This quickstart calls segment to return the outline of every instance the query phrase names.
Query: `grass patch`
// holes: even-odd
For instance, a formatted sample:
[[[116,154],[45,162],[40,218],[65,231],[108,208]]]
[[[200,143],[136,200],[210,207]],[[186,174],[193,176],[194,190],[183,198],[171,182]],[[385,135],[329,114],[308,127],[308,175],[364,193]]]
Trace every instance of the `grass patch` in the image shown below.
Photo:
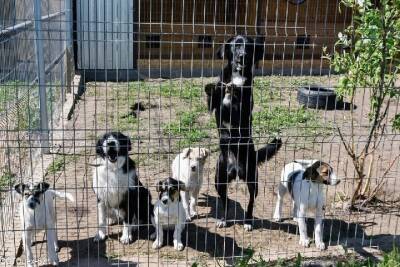
[[[178,79],[180,80],[173,80],[157,82],[142,82],[144,81],[137,82],[133,82],[129,84],[128,89],[136,92],[142,94],[151,94],[154,96],[170,97],[174,97],[178,98],[187,102],[190,100],[195,100],[201,97],[203,89],[203,85],[200,81],[184,80]]]
[[[3,171],[0,177],[0,190],[6,190],[8,189],[14,184],[16,175],[13,173],[9,171]]]
[[[233,266],[238,267],[298,267],[302,266],[306,262],[299,252],[296,258],[290,259],[279,259],[275,261],[268,261],[263,259],[261,255],[256,255],[254,250],[250,248],[244,251],[244,255],[240,258],[236,260]],[[400,252],[398,248],[394,248],[391,252],[384,254],[383,260],[376,262],[370,259],[357,259],[353,258],[337,260],[329,259],[330,260],[336,261],[335,266],[340,267],[400,267]],[[191,265],[195,267],[200,266],[200,265],[197,261]]]
[[[253,113],[253,127],[256,134],[262,135],[274,133],[281,131],[285,131],[293,129],[299,130],[302,132],[306,131],[308,135],[328,135],[332,132],[333,128],[327,126],[322,124],[320,119],[316,113],[302,107],[291,108],[287,107],[276,106],[271,108],[266,108],[261,111]]]
[[[64,155],[58,154],[47,168],[44,176],[47,177],[51,175],[54,175],[59,172],[65,170],[65,166],[69,163],[74,161],[78,159],[80,157],[77,155]]]
[[[163,133],[173,138],[178,138],[178,146],[186,146],[194,143],[199,142],[205,138],[209,138],[209,133],[205,129],[204,125],[200,124],[198,120],[199,116],[203,114],[203,107],[199,106],[190,111],[183,111],[178,113],[178,119],[164,125],[163,129]]]

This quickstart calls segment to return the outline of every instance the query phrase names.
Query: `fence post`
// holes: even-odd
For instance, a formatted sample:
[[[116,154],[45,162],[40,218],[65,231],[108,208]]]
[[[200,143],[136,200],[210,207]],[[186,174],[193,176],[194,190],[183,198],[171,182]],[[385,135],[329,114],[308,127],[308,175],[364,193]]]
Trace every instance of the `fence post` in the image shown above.
[[[40,120],[40,132],[41,150],[43,154],[49,153],[49,130],[48,125],[47,102],[46,90],[45,71],[45,67],[43,46],[43,42],[41,18],[41,0],[34,0],[34,16],[35,24],[34,22],[35,30],[35,41],[36,59],[38,80],[39,90],[39,98]]]
[[[74,65],[73,44],[73,25],[72,4],[72,0],[64,0],[65,2],[65,16],[66,40],[65,55],[66,77],[66,84],[67,92],[70,93],[73,91],[72,88],[72,84],[74,72],[74,68],[75,64]]]

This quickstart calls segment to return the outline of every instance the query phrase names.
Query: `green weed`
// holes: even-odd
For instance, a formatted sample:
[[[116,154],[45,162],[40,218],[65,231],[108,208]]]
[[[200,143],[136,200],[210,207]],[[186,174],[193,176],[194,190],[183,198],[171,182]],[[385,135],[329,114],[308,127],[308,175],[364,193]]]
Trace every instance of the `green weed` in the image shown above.
[[[1,174],[0,179],[0,190],[4,190],[12,186],[15,181],[15,179],[16,175],[13,173],[9,171],[5,171]]]
[[[169,123],[165,124],[163,128],[164,134],[168,135],[172,137],[175,137],[179,139],[178,144],[180,146],[186,146],[200,141],[205,138],[209,137],[208,132],[204,128],[198,121],[198,117],[202,114],[202,109],[196,109],[189,111],[178,112],[178,119]]]
[[[322,124],[317,114],[313,112],[302,107],[293,108],[277,106],[275,107],[261,110],[263,111],[254,112],[253,125],[255,133],[262,135],[269,134],[292,129],[307,131],[307,135],[311,135],[324,134],[328,135],[331,129]]]
[[[50,175],[54,175],[59,172],[65,170],[65,166],[69,163],[74,161],[80,156],[76,155],[64,155],[58,154],[60,155],[57,155],[47,169],[46,168],[45,177],[46,177]]]

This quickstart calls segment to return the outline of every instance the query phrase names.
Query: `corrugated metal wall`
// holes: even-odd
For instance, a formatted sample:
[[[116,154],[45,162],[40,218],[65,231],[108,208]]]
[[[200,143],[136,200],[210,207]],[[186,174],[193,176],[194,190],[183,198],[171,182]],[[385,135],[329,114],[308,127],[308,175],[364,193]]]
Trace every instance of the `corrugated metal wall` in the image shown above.
[[[134,50],[134,38],[135,34],[134,25],[134,1],[130,0],[77,0],[77,17],[78,21],[77,25],[78,35],[78,65],[79,69],[90,70],[106,70],[131,69],[136,67],[136,61],[137,55]]]

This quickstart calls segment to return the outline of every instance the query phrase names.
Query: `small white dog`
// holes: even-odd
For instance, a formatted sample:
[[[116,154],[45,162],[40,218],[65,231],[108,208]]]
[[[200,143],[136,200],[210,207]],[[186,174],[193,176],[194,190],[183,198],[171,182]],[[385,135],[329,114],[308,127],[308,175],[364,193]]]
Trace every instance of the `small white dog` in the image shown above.
[[[276,206],[273,218],[276,221],[281,221],[282,203],[284,195],[288,192],[291,194],[293,203],[293,219],[298,222],[300,235],[300,239],[299,244],[305,247],[309,247],[310,241],[307,235],[307,228],[305,218],[309,210],[315,210],[315,239],[316,247],[322,250],[326,248],[323,239],[322,221],[323,217],[323,208],[325,204],[325,189],[324,185],[336,185],[340,182],[332,168],[329,164],[318,160],[297,160],[286,165],[282,171],[280,183],[278,189],[278,193]]]
[[[189,222],[193,216],[197,216],[197,204],[199,192],[201,188],[203,181],[203,172],[205,161],[211,152],[205,148],[198,148],[185,148],[181,153],[177,155],[173,162],[172,167],[172,177],[177,180],[182,181],[185,185],[187,191],[181,191],[182,203],[186,213],[186,218]]]
[[[56,234],[56,216],[54,206],[54,201],[55,197],[66,198],[72,202],[74,202],[74,198],[70,193],[66,193],[53,190],[49,190],[50,185],[46,182],[42,182],[34,185],[27,185],[22,183],[15,185],[14,189],[18,193],[23,196],[23,198],[19,206],[20,217],[21,221],[23,246],[26,253],[27,266],[30,267],[35,266],[32,251],[32,239],[36,231],[45,230],[47,238],[48,259],[52,265],[57,266],[59,262],[57,252],[59,251],[58,240]]]
[[[156,229],[155,233],[150,238],[156,238],[152,246],[155,250],[161,247],[163,243],[163,229],[174,229],[173,240],[174,248],[177,250],[183,250],[184,247],[181,240],[181,234],[185,227],[185,211],[180,200],[180,191],[185,189],[185,184],[172,178],[168,178],[157,183],[156,189],[160,196],[154,206],[154,217],[152,217],[152,223]]]

